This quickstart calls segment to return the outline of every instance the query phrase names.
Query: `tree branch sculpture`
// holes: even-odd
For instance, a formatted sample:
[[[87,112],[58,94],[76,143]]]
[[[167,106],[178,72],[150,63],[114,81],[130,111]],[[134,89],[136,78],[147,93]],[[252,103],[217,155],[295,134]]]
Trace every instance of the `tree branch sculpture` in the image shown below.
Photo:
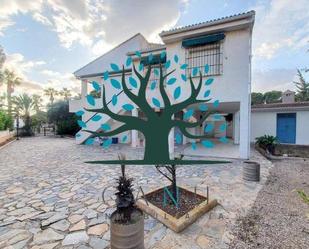
[[[154,70],[151,65],[148,65],[145,75],[140,74],[134,65],[132,66],[133,71],[140,83],[136,93],[131,90],[126,83],[125,70],[124,65],[122,68],[121,82],[118,89],[121,87],[123,92],[134,105],[127,104],[131,106],[130,112],[134,108],[138,108],[146,117],[142,118],[119,113],[114,113],[108,106],[106,98],[106,89],[104,85],[102,91],[102,108],[94,109],[86,109],[88,112],[99,113],[107,115],[114,120],[124,124],[119,127],[110,131],[93,131],[85,129],[84,131],[91,133],[91,137],[105,137],[114,136],[130,130],[136,130],[142,133],[145,138],[145,150],[143,162],[147,164],[166,164],[171,162],[168,141],[168,137],[171,130],[177,126],[183,135],[191,139],[205,139],[208,135],[193,135],[186,129],[200,126],[210,116],[215,112],[203,110],[200,120],[193,122],[186,120],[175,120],[175,115],[185,110],[193,105],[200,104],[205,104],[212,99],[196,99],[201,91],[203,84],[203,73],[199,71],[197,87],[194,83],[191,74],[189,78],[190,88],[190,96],[180,101],[176,101],[180,95],[181,88],[178,93],[172,100],[167,93],[165,83],[168,77],[174,73],[175,69],[165,74],[163,69],[164,65],[159,64],[159,93],[162,97],[163,103],[161,104],[159,100],[155,98],[152,99],[153,104],[161,109],[161,113],[156,112],[155,110],[147,100],[146,95],[152,70]],[[176,83],[176,78],[172,78],[171,84]],[[192,116],[193,112],[191,111],[187,116]]]

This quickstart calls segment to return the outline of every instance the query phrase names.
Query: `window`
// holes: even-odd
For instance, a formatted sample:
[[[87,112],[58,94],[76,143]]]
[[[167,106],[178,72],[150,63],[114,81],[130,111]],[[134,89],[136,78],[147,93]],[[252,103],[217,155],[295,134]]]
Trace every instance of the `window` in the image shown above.
[[[204,77],[206,74],[204,68],[204,67],[207,63],[209,66],[209,71],[207,75],[218,75],[222,74],[223,70],[223,62],[222,43],[221,41],[213,43],[209,44],[200,46],[190,47],[185,50],[185,56],[186,64],[188,64],[188,66],[186,72],[187,76],[189,76],[192,71],[193,68],[198,67],[201,71]]]

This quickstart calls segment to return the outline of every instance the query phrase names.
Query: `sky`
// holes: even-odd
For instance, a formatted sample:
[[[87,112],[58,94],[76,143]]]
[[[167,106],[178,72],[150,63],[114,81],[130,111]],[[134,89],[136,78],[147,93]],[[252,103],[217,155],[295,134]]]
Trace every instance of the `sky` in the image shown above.
[[[150,42],[160,42],[159,33],[170,28],[192,24],[253,10],[257,11],[253,35],[253,50],[252,81],[253,91],[262,91],[295,89],[293,81],[297,80],[296,69],[309,67],[309,7],[308,0],[171,0],[35,0],[0,0],[0,45],[4,48],[7,58],[5,67],[12,69],[23,79],[23,84],[17,89],[16,93],[24,92],[42,94],[43,89],[49,87],[59,89],[66,87],[78,94],[81,85],[74,77],[72,73],[89,62],[140,31]]]

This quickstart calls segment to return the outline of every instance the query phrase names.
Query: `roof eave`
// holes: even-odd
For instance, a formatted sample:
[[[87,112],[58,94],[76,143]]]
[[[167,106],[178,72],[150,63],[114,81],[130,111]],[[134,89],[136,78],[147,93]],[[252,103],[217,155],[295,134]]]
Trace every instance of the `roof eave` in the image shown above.
[[[283,107],[275,107],[259,108],[251,108],[251,111],[254,112],[280,112],[297,111],[309,111],[309,106],[307,105],[305,106],[299,106]]]
[[[216,32],[229,31],[241,29],[248,28],[252,29],[254,24],[255,16],[255,11],[251,11],[246,13],[229,17],[203,23],[196,25],[190,26],[169,31],[164,31],[159,34],[164,43],[166,43],[178,40],[192,36],[192,34],[200,35],[201,34],[206,34]]]
[[[145,50],[141,50],[139,51],[142,55],[143,54],[153,53],[161,51],[166,50],[166,49],[165,45],[164,47],[153,48]],[[135,51],[131,51],[126,54],[129,56],[134,56],[132,57],[136,56],[137,57],[135,53],[137,52]]]

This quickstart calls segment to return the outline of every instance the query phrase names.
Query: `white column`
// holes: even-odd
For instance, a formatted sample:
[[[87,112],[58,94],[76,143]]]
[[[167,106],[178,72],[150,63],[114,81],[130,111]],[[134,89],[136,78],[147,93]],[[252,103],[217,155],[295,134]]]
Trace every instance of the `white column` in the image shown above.
[[[136,130],[132,130],[131,133],[131,146],[134,147],[138,147],[138,131]],[[138,111],[136,108],[132,110],[132,116],[133,116],[137,117],[138,115]]]
[[[170,158],[172,159],[174,156],[174,128],[172,128],[169,134],[168,138],[169,148]]]
[[[84,107],[85,105],[86,101],[85,103],[86,98],[85,96],[87,95],[88,85],[87,80],[81,80],[81,97],[83,105]]]
[[[250,155],[250,138],[249,134],[250,128],[250,118],[249,107],[247,101],[242,101],[240,104],[240,108],[239,131],[239,150],[240,158],[245,159],[249,159]]]
[[[240,114],[238,110],[235,114],[234,112],[233,119],[233,130],[234,136],[233,134],[234,138],[234,144],[239,144],[239,134],[240,128],[239,124],[240,120]]]

